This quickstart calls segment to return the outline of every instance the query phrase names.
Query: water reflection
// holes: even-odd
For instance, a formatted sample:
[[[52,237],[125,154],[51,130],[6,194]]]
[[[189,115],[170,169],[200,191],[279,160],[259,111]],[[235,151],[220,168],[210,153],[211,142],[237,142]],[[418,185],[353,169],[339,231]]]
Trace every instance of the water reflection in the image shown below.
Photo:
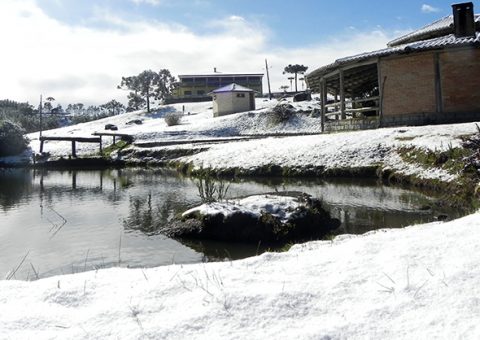
[[[15,205],[32,191],[32,172],[28,170],[8,169],[2,171],[2,173],[0,176],[0,206],[2,210],[6,211],[10,209],[15,206]]]
[[[173,204],[168,199],[161,203],[152,204],[152,193],[148,192],[147,197],[141,197],[135,196],[129,198],[129,216],[123,220],[123,225],[126,231],[139,231],[149,236],[158,234],[161,227],[167,223],[172,216],[172,208]]]
[[[25,262],[14,276],[20,279],[40,277],[118,265],[137,267],[167,264],[243,258],[263,252],[268,245],[230,244],[220,242],[176,240],[166,238],[158,231],[178,214],[199,202],[197,188],[191,179],[178,177],[167,171],[156,170],[53,171],[17,169],[13,170],[0,170],[0,245],[0,277],[4,277],[29,252]],[[322,199],[333,216],[341,220],[342,224],[338,232],[347,233],[362,233],[377,228],[406,226],[416,222],[432,221],[441,211],[435,209],[434,198],[424,194],[380,185],[374,181],[342,180],[331,182],[316,180],[287,180],[277,179],[241,180],[230,184],[228,197],[236,197],[281,190],[302,191]],[[454,212],[446,212],[449,216],[454,216]],[[433,208],[425,210],[425,205]]]

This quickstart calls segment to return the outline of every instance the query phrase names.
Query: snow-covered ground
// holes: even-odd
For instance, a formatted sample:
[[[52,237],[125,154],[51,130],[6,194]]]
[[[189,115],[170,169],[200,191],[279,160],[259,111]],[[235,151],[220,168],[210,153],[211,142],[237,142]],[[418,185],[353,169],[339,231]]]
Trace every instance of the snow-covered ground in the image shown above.
[[[69,126],[43,132],[43,136],[68,136],[89,137],[94,131],[104,131],[105,124],[113,124],[117,126],[119,133],[125,133],[134,135],[137,142],[148,142],[155,141],[205,139],[253,134],[278,133],[296,133],[300,132],[315,133],[320,132],[320,119],[305,115],[300,119],[296,118],[291,123],[273,127],[268,121],[266,111],[277,104],[278,100],[257,99],[256,105],[257,109],[251,113],[247,112],[217,118],[213,117],[211,102],[190,103],[166,105],[149,114],[136,111],[85,123]],[[47,141],[45,145],[45,150],[53,155],[69,155],[71,148],[68,142]],[[163,118],[167,113],[180,113],[185,112],[179,125],[168,127]],[[78,143],[78,154],[84,154],[98,151],[98,145]],[[314,108],[319,108],[318,102],[297,103],[295,108],[309,112]],[[38,132],[27,135],[31,140],[31,147],[37,153],[39,149]],[[142,120],[143,124],[128,123],[138,119]]]
[[[303,339],[326,339],[445,338],[480,339],[480,284],[480,243],[480,212],[454,221],[372,232],[362,236],[342,236],[330,241],[312,242],[295,246],[287,253],[268,253],[242,261],[187,265],[175,265],[146,269],[116,268],[48,278],[32,282],[16,281],[0,281],[0,338],[71,339],[240,339],[248,338]],[[393,128],[323,135],[273,138],[213,144],[171,146],[163,148],[202,148],[202,152],[181,159],[185,162],[192,162],[198,167],[226,168],[231,167],[249,168],[272,164],[295,167],[307,164],[332,168],[369,166],[380,163],[397,171],[446,181],[455,180],[455,175],[440,171],[429,171],[404,163],[395,151],[397,147],[412,146],[432,150],[445,150],[459,145],[460,136],[477,132],[475,123],[465,124]],[[212,119],[210,103],[186,104],[182,126],[168,127],[161,118],[167,111],[182,111],[182,104],[171,105],[154,114],[130,113],[97,121],[45,132],[44,135],[65,135],[86,136],[110,123],[116,124],[121,132],[134,134],[137,141],[159,141],[175,139],[196,139],[251,134],[296,132],[311,133],[320,131],[319,119],[305,115],[283,126],[270,126],[264,114],[265,109]],[[44,148],[54,155],[68,155],[71,147],[67,142],[50,142]],[[95,145],[85,144],[79,146],[79,153],[89,154],[96,149]],[[256,107],[272,107],[276,101],[259,101]],[[38,151],[38,134],[32,134],[31,147]],[[125,125],[129,120],[143,119],[143,125]],[[316,106],[314,102],[299,104],[307,111]]]
[[[380,165],[406,175],[414,174],[421,178],[436,179],[448,182],[456,179],[457,175],[438,169],[426,169],[404,162],[395,150],[401,147],[413,147],[442,151],[459,145],[461,136],[477,132],[475,123],[414,127],[385,128],[374,130],[318,135],[275,137],[219,143],[202,143],[155,147],[149,150],[196,149],[202,152],[180,158],[181,162],[192,163],[196,168],[230,169],[234,168],[248,170],[270,165],[276,165],[293,168],[311,166],[329,169],[365,167]],[[292,134],[309,134],[321,132],[320,119],[309,114],[312,109],[318,109],[318,101],[290,103],[303,112],[287,122],[273,126],[268,118],[267,111],[277,104],[277,100],[257,99],[257,110],[215,118],[212,116],[211,102],[176,104],[165,106],[150,114],[139,112],[132,112],[91,122],[43,132],[45,136],[89,136],[96,131],[104,131],[105,124],[116,124],[119,132],[133,134],[137,145],[147,142],[163,142],[175,140],[188,141],[251,135]],[[71,151],[70,142],[45,142],[45,150],[53,156],[68,156]],[[184,107],[185,112],[180,125],[168,127],[163,118],[168,112],[182,112]],[[77,143],[77,154],[91,154],[98,151],[98,144]],[[32,150],[39,152],[38,133],[30,134]],[[144,123],[140,125],[126,123],[140,118]],[[145,151],[145,147],[133,146],[134,150]]]
[[[33,282],[13,281],[0,281],[0,338],[7,339],[301,339],[478,339],[480,335],[480,287],[479,283],[480,273],[480,212],[446,224],[440,222],[400,229],[375,231],[361,236],[342,236],[330,241],[319,241],[295,246],[287,253],[268,253],[241,261],[187,265],[175,265],[146,269],[116,268],[48,278]]]

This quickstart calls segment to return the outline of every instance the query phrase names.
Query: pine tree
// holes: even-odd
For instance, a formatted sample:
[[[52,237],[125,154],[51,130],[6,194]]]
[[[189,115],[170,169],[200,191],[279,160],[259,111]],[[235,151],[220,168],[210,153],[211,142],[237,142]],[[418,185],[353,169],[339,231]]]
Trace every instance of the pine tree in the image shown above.
[[[117,115],[121,113],[125,108],[125,106],[121,103],[113,99],[113,100],[110,101],[100,106],[102,108],[107,110],[112,115]]]
[[[151,99],[158,100],[164,99],[173,89],[173,83],[175,82],[175,78],[171,75],[169,70],[165,69],[161,69],[158,73],[151,70],[145,70],[136,76],[122,77],[122,82],[116,87],[120,89],[126,89],[131,91],[128,95],[128,111],[137,110],[146,106],[147,112],[150,112],[150,107]]]
[[[301,74],[305,73],[308,68],[307,66],[296,64],[294,65],[290,64],[284,68],[284,75],[285,73],[294,74],[295,76],[295,92],[298,92],[297,82],[297,78],[298,74]]]

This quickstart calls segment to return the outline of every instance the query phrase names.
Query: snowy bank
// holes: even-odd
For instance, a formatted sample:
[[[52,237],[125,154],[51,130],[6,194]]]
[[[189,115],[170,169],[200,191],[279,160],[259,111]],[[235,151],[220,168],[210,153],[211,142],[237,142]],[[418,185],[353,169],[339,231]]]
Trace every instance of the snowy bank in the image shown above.
[[[0,333],[2,338],[69,339],[224,339],[266,338],[285,339],[394,339],[445,338],[479,339],[480,335],[478,319],[480,312],[480,243],[480,212],[463,218],[446,223],[434,223],[401,229],[376,231],[358,237],[342,236],[330,241],[319,241],[295,246],[287,253],[268,253],[241,261],[187,265],[176,265],[147,269],[109,269],[49,278],[32,282],[0,281]]]
[[[459,174],[440,167],[423,167],[416,163],[406,161],[398,150],[410,148],[427,151],[440,152],[460,147],[462,137],[476,133],[477,128],[475,123],[412,127],[384,128],[373,130],[325,134],[321,134],[321,119],[311,115],[310,111],[319,107],[317,101],[291,103],[297,112],[287,121],[272,125],[268,112],[279,102],[273,100],[257,99],[257,110],[213,118],[211,102],[176,104],[164,106],[149,114],[142,112],[131,112],[99,120],[43,132],[45,136],[89,136],[96,131],[103,131],[106,124],[115,124],[119,128],[118,132],[133,135],[136,143],[111,156],[136,164],[155,163],[162,165],[170,163],[177,166],[181,164],[191,169],[211,169],[217,172],[256,175],[263,173],[282,174],[282,168],[288,173],[317,175],[323,171],[333,171],[348,169],[367,169],[378,168],[406,176],[415,176],[421,179],[451,182],[458,179]],[[50,141],[45,143],[45,151],[56,157],[67,157],[71,152],[71,143]],[[181,113],[184,105],[186,114],[182,118],[181,125],[167,126],[163,118],[167,114],[173,112]],[[85,156],[98,154],[98,144],[77,143],[77,154]],[[39,149],[38,133],[28,135],[31,149],[37,153]],[[318,134],[298,136],[268,137],[272,134],[288,135],[293,134]],[[246,138],[255,134],[255,140],[233,140],[240,137]],[[134,120],[141,120],[143,124],[128,124]]]

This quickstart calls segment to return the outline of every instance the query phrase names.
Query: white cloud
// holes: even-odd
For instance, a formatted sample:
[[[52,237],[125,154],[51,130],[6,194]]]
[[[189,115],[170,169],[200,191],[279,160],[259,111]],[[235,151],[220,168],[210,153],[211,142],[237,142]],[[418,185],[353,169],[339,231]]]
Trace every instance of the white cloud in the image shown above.
[[[151,5],[156,6],[160,5],[161,1],[159,0],[129,0],[132,2],[136,4],[137,5],[143,4],[147,4]]]
[[[440,11],[440,9],[427,4],[423,4],[421,7],[421,11],[424,13],[435,13]]]
[[[49,17],[31,0],[1,0],[0,5],[0,29],[2,33],[2,61],[0,65],[0,95],[4,98],[37,103],[40,94],[51,96],[64,105],[74,102],[82,102],[86,104],[100,104],[114,98],[125,103],[126,92],[116,89],[122,76],[135,75],[146,69],[158,70],[162,68],[170,69],[174,75],[192,73],[203,73],[212,72],[214,67],[223,72],[264,72],[264,59],[268,58],[273,91],[288,83],[287,77],[281,74],[285,65],[297,63],[309,66],[309,72],[338,58],[384,47],[391,36],[381,31],[367,32],[348,30],[345,36],[301,48],[271,47],[269,43],[270,31],[259,22],[253,23],[242,17],[231,16],[213,23],[214,33],[199,35],[180,25],[168,25],[154,22],[130,21],[100,9],[96,13],[95,20],[107,23],[112,29],[98,29],[67,25]]]

